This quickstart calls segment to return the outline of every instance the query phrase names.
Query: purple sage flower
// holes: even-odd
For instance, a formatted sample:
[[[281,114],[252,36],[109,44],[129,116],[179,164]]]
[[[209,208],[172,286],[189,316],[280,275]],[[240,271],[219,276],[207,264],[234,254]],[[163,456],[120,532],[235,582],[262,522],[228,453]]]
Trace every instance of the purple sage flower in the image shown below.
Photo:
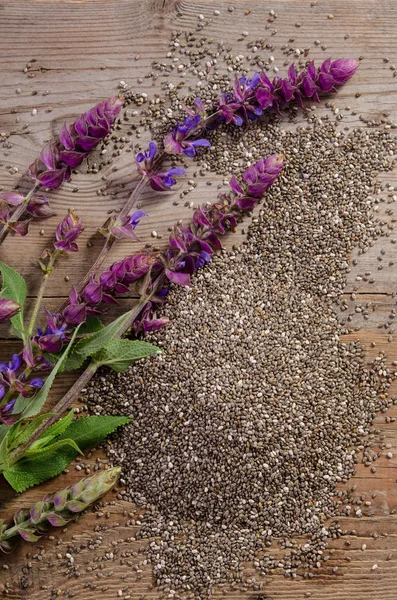
[[[19,420],[21,414],[13,414],[14,406],[16,402],[16,398],[11,400],[2,406],[0,406],[0,423],[4,424],[9,426],[12,425]],[[4,386],[0,386],[0,392],[2,387]],[[2,398],[1,393],[0,394],[0,399]],[[3,395],[4,397],[4,392]]]
[[[29,226],[31,219],[29,218],[23,221],[9,222],[14,210],[14,208],[24,203],[25,199],[22,195],[15,192],[2,192],[0,195],[0,223],[6,226],[12,231],[22,236],[27,235]],[[32,217],[47,218],[55,214],[50,207],[48,201],[45,197],[46,196],[36,195],[31,198],[26,207],[27,213]]]
[[[48,143],[42,151],[39,157],[29,168],[30,176],[44,187],[55,189],[61,186],[63,182],[70,179],[71,169],[79,166],[88,155],[109,133],[123,105],[123,100],[119,97],[114,97],[98,104],[82,115],[72,125],[64,125],[57,139]]]
[[[12,358],[8,363],[4,362],[0,362],[0,381],[1,399],[5,394],[5,390],[12,388],[26,398],[32,396],[38,388],[42,386],[44,382],[41,378],[35,377],[29,380],[25,372],[19,373],[23,364],[22,356],[14,354]]]
[[[153,168],[153,163],[155,158],[157,154],[157,146],[155,142],[151,141],[150,140],[148,150],[138,153],[135,159],[138,165],[138,171],[142,174],[150,174]]]
[[[34,343],[39,347],[42,352],[57,353],[62,349],[64,340],[66,339],[66,332],[67,326],[59,315],[50,313],[46,308],[46,317],[47,325],[44,330],[39,328],[37,330],[37,334],[33,339]],[[31,361],[33,358],[29,352],[27,359],[25,358],[26,362]]]
[[[323,62],[318,72],[318,80],[322,91],[335,91],[336,87],[345,84],[353,75],[358,67],[358,62],[354,59],[350,58],[346,59],[338,59],[332,62],[330,58]]]
[[[62,162],[67,164],[71,168],[75,168],[80,165],[89,153],[92,150],[108,135],[123,105],[123,98],[116,96],[100,103],[79,117],[76,122],[70,125],[64,125],[59,135],[59,139],[63,147],[60,156]]]
[[[260,77],[258,73],[254,73],[253,77],[249,79],[245,77],[236,78],[234,85],[234,94],[222,94],[217,108],[222,114],[226,123],[232,122],[238,126],[242,125],[243,121],[253,120],[262,115],[262,108],[258,103],[250,101],[255,99],[253,91],[260,83]],[[243,117],[237,114],[238,110],[243,113]]]
[[[172,176],[177,175],[185,175],[185,171],[183,169],[175,167],[176,168],[172,168],[166,172],[159,172],[152,175],[150,179],[150,186],[156,191],[166,191],[176,184],[176,179]]]
[[[6,298],[0,298],[0,323],[4,323],[10,319],[20,311],[20,305],[13,301]]]
[[[135,334],[142,333],[146,333],[153,332],[157,331],[162,328],[169,323],[169,318],[164,316],[159,318],[155,316],[155,312],[154,303],[149,301],[144,308],[140,316],[134,325],[134,330]]]
[[[145,212],[139,210],[130,215],[126,215],[120,219],[116,219],[113,225],[109,225],[108,229],[117,239],[128,238],[139,240],[134,231],[142,218],[148,216]]]
[[[195,130],[202,120],[201,116],[198,114],[193,117],[189,116],[184,120],[182,124],[177,124],[172,131],[164,138],[164,144],[165,152],[172,154],[178,154],[183,153],[189,157],[194,157],[198,147],[210,147],[210,142],[204,138],[190,141],[188,138],[193,135]]]
[[[207,114],[207,112],[205,108],[205,105],[203,100],[199,98],[195,98],[194,101],[194,105],[192,108],[187,106],[185,106],[185,110],[191,117],[195,117],[196,115],[200,115],[201,118],[205,118]]]
[[[278,176],[282,168],[283,164],[282,155],[273,155],[265,159],[262,159],[253,165],[247,168],[243,175],[244,183],[239,183],[234,175],[230,181],[230,186],[233,192],[237,195],[244,196],[244,198],[239,198],[239,208],[245,210],[250,210],[246,203],[243,209],[242,200],[250,202],[254,198],[260,198],[264,193],[273,183]],[[246,195],[250,198],[245,198]]]
[[[78,293],[74,287],[73,287],[69,296],[69,305],[64,309],[63,314],[63,318],[67,325],[78,325],[84,322],[87,316],[87,306]]]
[[[75,241],[84,229],[83,225],[79,217],[71,210],[69,210],[68,215],[59,224],[56,229],[55,235],[56,239],[54,245],[57,250],[74,252],[78,252],[78,246]]]
[[[51,208],[47,199],[44,195],[35,195],[29,202],[26,208],[27,212],[32,216],[38,218],[47,218],[53,216],[55,213]]]
[[[55,189],[61,186],[64,181],[69,181],[71,174],[70,167],[61,161],[60,144],[58,140],[47,143],[41,152],[39,157],[29,168],[30,176],[38,183],[46,188]]]
[[[138,165],[138,170],[140,174],[150,177],[149,182],[151,187],[156,191],[168,191],[176,182],[173,176],[176,175],[185,175],[185,171],[180,168],[173,168],[165,172],[154,172],[154,162],[157,155],[157,146],[155,142],[151,141],[147,150],[143,152],[138,153],[136,157],[136,161]]]
[[[15,207],[23,203],[25,199],[22,195],[16,192],[10,192],[4,191],[6,192],[0,192],[0,201],[3,201],[10,206],[14,206]]]

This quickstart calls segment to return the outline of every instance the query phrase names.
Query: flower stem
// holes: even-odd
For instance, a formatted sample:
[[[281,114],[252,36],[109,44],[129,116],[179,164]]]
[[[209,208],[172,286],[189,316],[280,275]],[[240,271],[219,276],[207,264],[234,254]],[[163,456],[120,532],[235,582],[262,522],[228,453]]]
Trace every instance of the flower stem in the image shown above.
[[[0,246],[7,236],[10,231],[10,224],[17,222],[24,213],[30,200],[37,190],[40,188],[40,184],[36,183],[32,189],[28,193],[25,197],[23,202],[19,206],[18,205],[8,221],[3,227],[0,233]]]
[[[77,292],[80,293],[91,278],[97,274],[107,257],[113,245],[118,240],[110,233],[106,238],[105,243],[95,261],[86,274],[76,287]],[[132,209],[139,198],[150,179],[150,175],[143,175],[120,213],[118,218],[121,218],[129,214]],[[62,309],[67,305],[68,301],[67,301],[62,305]]]
[[[49,277],[52,273],[55,262],[59,255],[59,251],[55,250],[52,254],[50,259],[47,265],[35,302],[32,315],[30,321],[28,329],[28,334],[31,335],[34,329],[38,314],[42,301],[46,287]]]

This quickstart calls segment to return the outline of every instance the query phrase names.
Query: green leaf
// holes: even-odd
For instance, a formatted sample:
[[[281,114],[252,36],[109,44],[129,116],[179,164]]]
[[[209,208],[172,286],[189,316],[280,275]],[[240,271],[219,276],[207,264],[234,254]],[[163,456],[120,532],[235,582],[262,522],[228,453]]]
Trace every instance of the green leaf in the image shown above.
[[[42,452],[33,456],[20,459],[9,468],[3,472],[4,477],[17,492],[23,492],[28,488],[38,484],[59,474],[72,462],[77,455],[76,450],[67,445],[57,450],[51,449],[46,449]]]
[[[51,436],[53,438],[59,435],[64,432],[67,427],[69,426],[73,419],[74,414],[74,410],[72,408],[67,415],[50,426],[42,435],[39,439],[42,439],[44,436],[47,437]]]
[[[25,409],[22,414],[22,418],[26,418],[36,414],[40,411],[46,400],[51,387],[56,376],[66,359],[77,334],[79,330],[79,325],[75,330],[68,346],[59,361],[53,368],[50,374],[47,378],[43,386],[31,400]]]
[[[47,413],[38,416],[35,418],[25,423],[20,421],[11,426],[8,436],[7,444],[7,448],[8,452],[9,452],[27,442],[36,429],[40,426],[42,422],[51,416],[51,413]]]
[[[27,332],[25,331],[24,324],[23,311],[27,293],[27,287],[24,278],[16,271],[4,263],[0,261],[0,270],[2,277],[2,288],[0,293],[0,297],[9,299],[17,302],[20,306],[20,312],[11,318],[15,333],[21,338],[25,340]]]
[[[77,445],[75,441],[69,438],[68,438],[53,442],[55,443],[42,448],[34,448],[33,445],[24,453],[23,457],[29,457],[34,456],[43,452],[47,452],[48,450],[55,451],[65,446],[69,446],[73,448],[78,454],[83,454],[80,449]]]
[[[0,444],[1,444],[8,433],[10,429],[10,427],[4,424],[1,424],[0,427]]]
[[[78,453],[74,447],[72,448],[69,443],[64,443],[71,440],[81,449],[98,444],[109,434],[113,432],[118,426],[128,423],[132,420],[122,416],[92,416],[78,419],[71,423],[60,436],[56,437],[56,443],[31,457],[23,457],[4,471],[3,475],[16,492],[23,492],[28,488],[54,477],[63,471],[76,457]]]
[[[137,340],[119,339],[109,341],[102,350],[94,355],[93,358],[98,365],[107,365],[115,371],[119,373],[123,372],[135,361],[160,352],[160,350],[155,346],[149,343]]]
[[[94,333],[101,330],[105,327],[101,320],[97,316],[91,315],[87,317],[85,322],[81,326],[79,331],[79,335],[85,335],[89,334]]]
[[[111,340],[117,335],[123,323],[129,320],[131,310],[128,312],[123,314],[110,324],[99,331],[95,332],[88,337],[77,342],[73,350],[73,354],[79,354],[84,359],[98,352]]]
[[[74,413],[74,411],[72,408],[69,413],[63,418],[59,420],[49,427],[29,448],[29,452],[34,451],[40,450],[44,448],[49,446],[52,441],[65,430],[72,421]]]
[[[67,358],[62,367],[60,372],[68,372],[76,370],[82,367],[85,362],[87,361],[87,357],[83,356],[73,350],[75,349],[73,347],[70,354]]]
[[[1,464],[6,462],[7,457],[7,452],[8,436],[10,429],[10,427],[5,425],[1,425],[0,428],[0,473],[1,471]]]
[[[98,416],[94,415],[77,419],[70,424],[57,440],[69,438],[73,439],[81,449],[93,446],[99,443],[108,435],[114,431],[119,426],[129,423],[131,419],[124,416]]]

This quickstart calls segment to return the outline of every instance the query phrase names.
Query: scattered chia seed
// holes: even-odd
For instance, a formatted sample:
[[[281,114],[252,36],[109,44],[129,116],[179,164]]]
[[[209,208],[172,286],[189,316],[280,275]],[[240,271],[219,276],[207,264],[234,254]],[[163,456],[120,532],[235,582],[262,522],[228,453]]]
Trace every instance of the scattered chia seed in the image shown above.
[[[295,577],[300,568],[310,577],[312,568],[321,568],[328,537],[339,537],[343,532],[326,521],[351,512],[350,491],[337,491],[337,486],[353,475],[376,411],[388,409],[387,392],[392,379],[381,354],[375,362],[376,368],[365,367],[363,348],[357,343],[344,343],[340,336],[349,331],[338,313],[349,268],[348,257],[354,247],[364,253],[383,232],[382,223],[371,217],[370,208],[377,205],[375,175],[392,169],[397,145],[390,133],[361,128],[346,133],[310,111],[307,124],[288,131],[275,120],[238,129],[221,127],[211,133],[213,149],[202,158],[201,166],[227,177],[231,171],[238,173],[263,155],[284,151],[286,167],[263,201],[259,215],[254,217],[246,241],[238,249],[216,256],[209,266],[197,272],[192,289],[173,288],[164,309],[172,325],[147,337],[165,350],[161,355],[139,362],[125,374],[99,373],[82,399],[96,413],[127,413],[135,420],[118,433],[110,450],[109,460],[123,466],[124,488],[118,497],[135,502],[146,510],[136,537],[150,540],[146,551],[158,586],[163,591],[177,590],[187,598],[210,598],[215,585],[231,584],[251,587],[259,584],[253,576],[246,580],[243,563],[252,561],[261,576],[281,567],[287,577]],[[286,551],[281,560],[270,553],[275,537]],[[371,509],[361,502],[363,508],[353,507],[353,513],[359,518]],[[362,460],[375,472],[368,447]],[[295,540],[300,535],[307,536],[304,544]]]

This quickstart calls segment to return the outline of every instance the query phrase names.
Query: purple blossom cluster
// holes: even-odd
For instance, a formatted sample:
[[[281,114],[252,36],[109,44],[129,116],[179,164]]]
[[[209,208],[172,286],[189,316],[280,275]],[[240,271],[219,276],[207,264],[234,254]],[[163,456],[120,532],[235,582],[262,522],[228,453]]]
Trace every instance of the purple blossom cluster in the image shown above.
[[[48,218],[54,214],[45,195],[37,195],[36,190],[41,186],[52,189],[58,189],[64,181],[69,181],[71,174],[71,169],[79,166],[88,155],[109,133],[123,105],[123,101],[119,96],[101,102],[79,117],[75,123],[68,125],[64,125],[58,138],[47,143],[41,152],[39,158],[29,166],[29,173],[35,184],[35,188],[26,197],[16,192],[0,192],[0,223],[12,231],[22,236],[27,235],[31,218]],[[15,211],[23,208],[18,219],[12,220]],[[19,220],[25,209],[29,216],[26,220]]]
[[[58,139],[50,142],[43,149],[39,157],[29,168],[30,176],[42,186],[53,189],[60,187],[62,183],[70,178],[72,168],[79,166],[88,155],[109,133],[123,105],[122,97],[115,96],[98,104],[82,115],[72,124],[63,126]]]
[[[244,77],[236,78],[233,92],[222,94],[216,107],[226,123],[234,122],[237,126],[245,122],[259,118],[265,110],[272,110],[278,114],[280,113],[280,107],[290,102],[294,102],[302,107],[304,98],[320,101],[319,96],[322,93],[337,92],[336,88],[347,82],[358,68],[358,62],[354,59],[340,59],[333,61],[329,58],[317,68],[312,60],[304,71],[298,73],[293,63],[289,68],[287,77],[283,78],[277,76],[271,80],[265,72],[255,73],[251,79]]]
[[[29,216],[26,220],[11,222],[10,220],[16,207],[20,206],[25,203],[26,200],[24,196],[16,192],[0,192],[0,223],[9,227],[13,232],[23,236],[27,235],[31,218],[47,218],[54,215],[46,196],[36,194],[27,202],[25,209]]]
[[[19,415],[13,413],[14,406],[16,401],[15,395],[21,394],[23,398],[28,398],[34,395],[38,389],[42,387],[44,383],[43,379],[37,375],[50,369],[50,363],[42,354],[34,355],[31,343],[29,341],[25,346],[22,354],[14,354],[12,358],[9,362],[0,362],[0,402],[4,399],[4,403],[0,407],[0,423],[10,425],[19,419]]]
[[[183,153],[189,157],[194,157],[197,151],[197,148],[204,147],[210,147],[210,143],[206,138],[189,140],[188,138],[192,136],[195,133],[203,118],[201,114],[197,114],[193,116],[188,116],[181,124],[177,124],[172,131],[168,134],[164,140],[164,147],[166,152],[170,154],[178,154]]]
[[[256,73],[250,78],[244,77],[236,78],[234,84],[233,91],[221,94],[218,102],[215,106],[215,113],[207,117],[203,101],[197,98],[194,103],[193,108],[187,108],[188,115],[182,123],[178,123],[170,133],[164,139],[165,152],[172,154],[184,154],[190,157],[194,157],[199,147],[210,147],[209,141],[204,138],[195,139],[195,135],[200,135],[216,117],[217,122],[233,123],[239,127],[245,122],[260,118],[264,111],[271,110],[280,115],[280,107],[290,102],[294,102],[302,107],[304,98],[319,101],[319,95],[323,93],[336,92],[336,87],[344,84],[355,72],[358,67],[358,62],[354,59],[340,59],[333,61],[329,58],[317,68],[312,60],[306,69],[298,73],[293,63],[289,68],[287,77],[283,78],[276,76],[271,80],[265,72]]]
[[[0,298],[0,324],[5,322],[9,320],[14,316],[20,311],[20,307],[18,303],[12,300],[5,298]]]

